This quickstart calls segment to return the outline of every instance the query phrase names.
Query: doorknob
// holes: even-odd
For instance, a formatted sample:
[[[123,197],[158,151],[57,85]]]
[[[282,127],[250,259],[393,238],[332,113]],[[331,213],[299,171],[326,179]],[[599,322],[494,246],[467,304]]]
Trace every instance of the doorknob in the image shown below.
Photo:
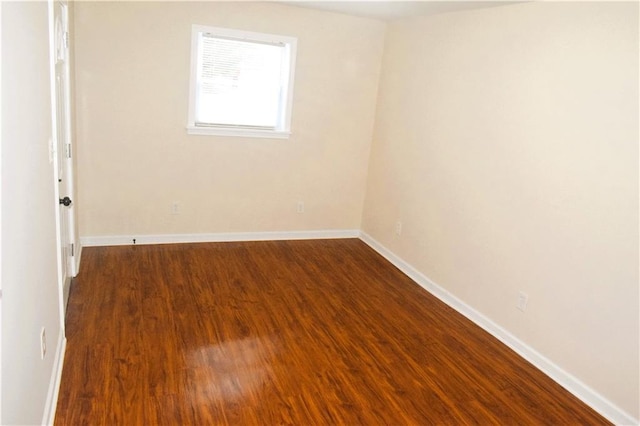
[[[59,203],[65,206],[70,206],[72,204],[72,200],[68,197],[63,197],[65,198],[59,199]]]

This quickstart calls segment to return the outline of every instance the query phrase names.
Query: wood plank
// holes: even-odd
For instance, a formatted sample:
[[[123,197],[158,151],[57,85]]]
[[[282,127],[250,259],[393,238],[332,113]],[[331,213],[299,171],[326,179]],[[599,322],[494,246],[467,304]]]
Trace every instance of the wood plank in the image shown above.
[[[607,421],[490,335],[428,293],[358,239],[335,240],[249,242],[84,248],[82,269],[73,284],[68,308],[67,347],[55,425],[172,424],[565,424],[598,425]]]

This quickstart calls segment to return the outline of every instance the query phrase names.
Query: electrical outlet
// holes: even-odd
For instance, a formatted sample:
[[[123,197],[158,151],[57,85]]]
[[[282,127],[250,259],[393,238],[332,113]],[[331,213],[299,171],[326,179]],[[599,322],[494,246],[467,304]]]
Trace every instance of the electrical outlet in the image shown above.
[[[300,214],[304,213],[305,210],[304,201],[298,201],[297,206],[297,213]]]
[[[401,235],[402,231],[402,223],[401,221],[397,221],[395,227],[395,234],[399,236]]]
[[[173,202],[171,206],[171,214],[176,215],[180,214],[180,204],[177,202]]]
[[[528,301],[528,297],[529,297],[526,293],[522,292],[518,292],[518,299],[516,307],[520,310],[524,312],[526,309]]]
[[[46,340],[46,331],[45,327],[42,327],[40,335],[41,353],[41,359],[44,359],[46,354],[47,349]]]

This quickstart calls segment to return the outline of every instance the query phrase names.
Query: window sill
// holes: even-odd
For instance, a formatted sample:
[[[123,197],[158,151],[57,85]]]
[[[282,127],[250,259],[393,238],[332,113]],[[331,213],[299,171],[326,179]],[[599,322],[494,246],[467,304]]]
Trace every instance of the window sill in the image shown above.
[[[191,135],[218,136],[244,137],[257,138],[288,139],[291,135],[291,131],[266,130],[231,128],[202,127],[190,125],[187,128],[187,133]]]

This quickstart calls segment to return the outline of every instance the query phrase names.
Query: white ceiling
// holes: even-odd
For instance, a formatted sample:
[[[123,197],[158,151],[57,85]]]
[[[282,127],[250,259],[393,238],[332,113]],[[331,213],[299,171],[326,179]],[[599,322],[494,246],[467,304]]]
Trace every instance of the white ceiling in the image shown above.
[[[364,17],[385,20],[390,20],[414,16],[421,16],[470,9],[493,7],[515,3],[519,1],[434,1],[430,0],[414,1],[389,0],[387,1],[361,1],[357,0],[333,1],[313,1],[300,0],[296,1],[281,1],[290,5],[335,12]]]

